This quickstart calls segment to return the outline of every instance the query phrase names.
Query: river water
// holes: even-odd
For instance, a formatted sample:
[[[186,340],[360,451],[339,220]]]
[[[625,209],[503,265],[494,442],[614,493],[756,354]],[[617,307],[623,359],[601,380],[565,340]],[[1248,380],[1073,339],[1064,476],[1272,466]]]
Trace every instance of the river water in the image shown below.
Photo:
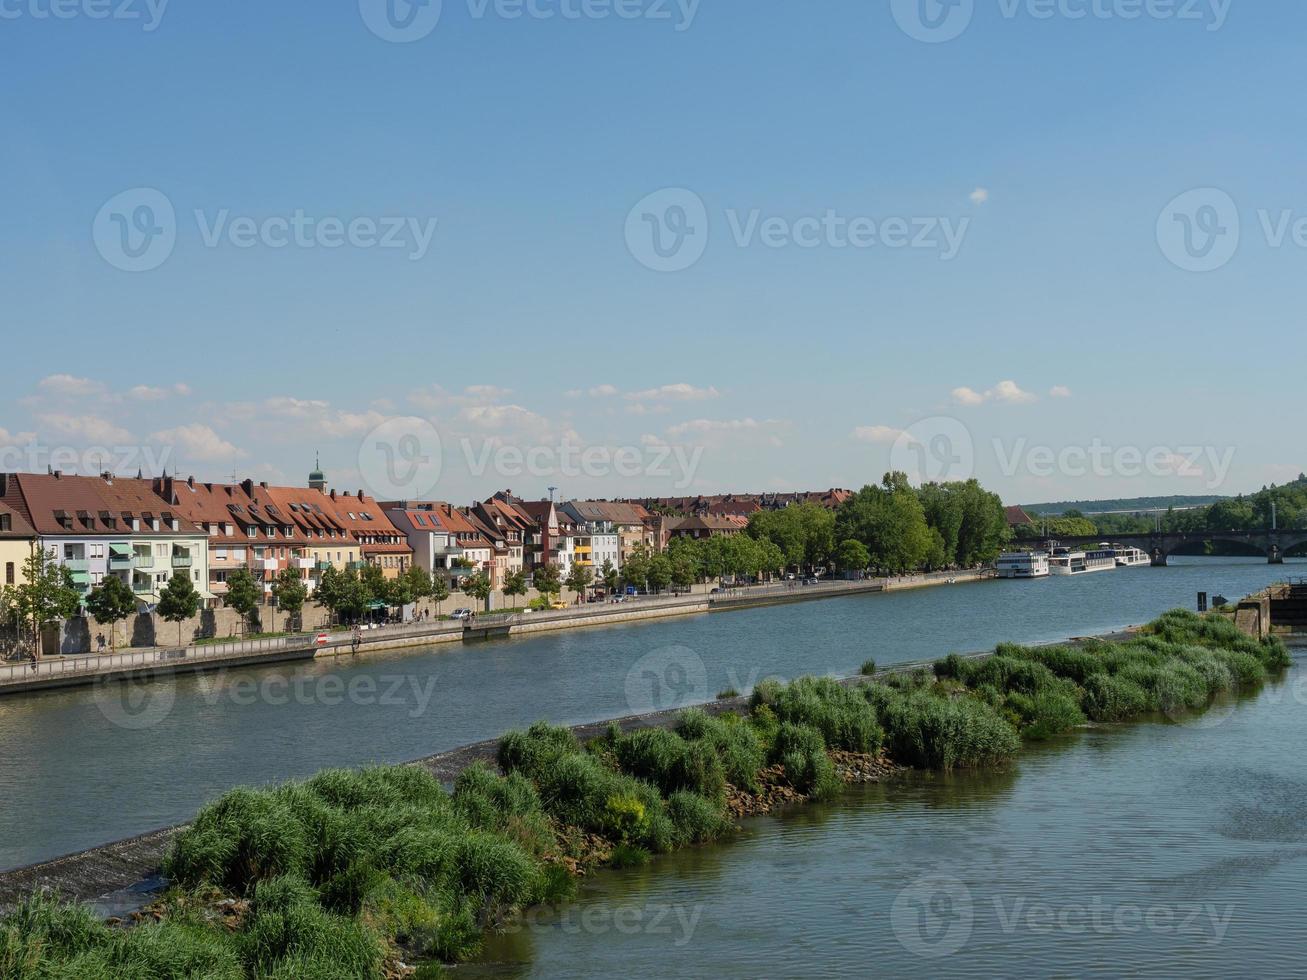
[[[739,837],[725,844],[661,857],[640,870],[600,872],[586,881],[578,901],[559,911],[537,912],[490,942],[482,964],[458,971],[469,978],[661,976],[754,977],[1165,977],[1304,977],[1302,908],[1307,892],[1307,773],[1300,750],[1307,740],[1307,662],[1299,661],[1282,682],[1188,724],[1152,723],[1096,728],[1026,752],[1009,772],[924,776],[851,790],[831,804],[748,821]]]
[[[1168,569],[1139,568],[1072,578],[969,584],[571,631],[526,638],[222,672],[162,680],[145,687],[120,683],[0,699],[0,869],[29,863],[188,819],[201,804],[237,784],[259,784],[308,775],[325,767],[403,761],[492,737],[539,719],[572,724],[707,700],[726,687],[744,691],[763,677],[854,673],[868,657],[886,665],[987,648],[1003,640],[1050,641],[1141,623],[1174,605],[1192,607],[1198,590],[1239,598],[1295,571],[1244,559],[1175,559]],[[830,821],[854,820],[860,805],[835,810]],[[734,860],[738,847],[701,860]]]

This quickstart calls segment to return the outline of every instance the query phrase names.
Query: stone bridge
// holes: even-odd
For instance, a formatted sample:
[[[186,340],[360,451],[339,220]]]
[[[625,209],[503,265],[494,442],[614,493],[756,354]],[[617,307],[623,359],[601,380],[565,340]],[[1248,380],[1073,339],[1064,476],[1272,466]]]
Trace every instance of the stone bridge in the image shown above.
[[[1210,543],[1222,542],[1240,545],[1265,556],[1270,564],[1283,564],[1286,553],[1307,548],[1307,530],[1266,530],[1238,531],[1157,532],[1140,535],[1059,538],[1058,543],[1063,546],[1092,547],[1106,540],[1123,545],[1136,547],[1150,555],[1154,567],[1165,567],[1169,556],[1177,552],[1201,555],[1201,549]]]

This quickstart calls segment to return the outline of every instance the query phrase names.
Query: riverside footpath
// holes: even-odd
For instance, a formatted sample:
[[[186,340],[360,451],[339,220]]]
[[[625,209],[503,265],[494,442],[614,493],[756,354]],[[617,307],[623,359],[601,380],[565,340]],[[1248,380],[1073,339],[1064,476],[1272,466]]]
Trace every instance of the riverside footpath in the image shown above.
[[[36,663],[23,662],[0,665],[0,696],[47,689],[95,684],[110,680],[144,679],[156,676],[311,659],[316,657],[364,655],[375,651],[530,635],[560,630],[595,627],[781,604],[979,581],[992,576],[987,569],[887,578],[827,581],[810,586],[794,580],[732,589],[701,586],[686,594],[629,597],[618,603],[580,604],[561,610],[479,614],[466,621],[438,619],[352,631],[336,629],[254,640],[236,640],[175,647],[136,648],[111,654],[47,657]]]

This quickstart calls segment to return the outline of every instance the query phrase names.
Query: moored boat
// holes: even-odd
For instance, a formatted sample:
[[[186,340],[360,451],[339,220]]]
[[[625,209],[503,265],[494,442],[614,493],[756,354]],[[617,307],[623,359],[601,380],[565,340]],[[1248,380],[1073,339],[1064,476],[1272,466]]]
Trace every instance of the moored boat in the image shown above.
[[[1025,579],[1045,577],[1050,574],[1049,555],[1043,551],[1020,551],[1003,553],[999,558],[996,565],[998,577],[1006,579]]]

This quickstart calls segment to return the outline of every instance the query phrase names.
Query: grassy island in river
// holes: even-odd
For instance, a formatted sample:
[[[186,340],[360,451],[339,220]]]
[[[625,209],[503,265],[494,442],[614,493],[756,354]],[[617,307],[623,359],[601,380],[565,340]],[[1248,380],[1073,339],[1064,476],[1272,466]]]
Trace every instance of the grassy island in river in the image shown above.
[[[1282,642],[1249,639],[1222,617],[1168,612],[1130,640],[1041,648],[1006,645],[985,659],[946,658],[927,671],[847,684],[815,678],[757,686],[746,715],[684,711],[673,729],[617,730],[583,745],[569,730],[541,723],[503,738],[497,755],[502,774],[480,764],[462,772],[450,793],[425,770],[410,765],[330,772],[269,789],[236,788],[205,808],[177,837],[164,867],[171,888],[153,908],[127,922],[102,922],[89,910],[48,895],[33,896],[0,920],[0,976],[13,980],[140,978],[354,978],[404,975],[420,962],[419,975],[477,954],[484,934],[531,905],[569,901],[577,875],[592,867],[645,862],[652,855],[717,840],[731,833],[739,814],[763,812],[777,803],[832,797],[844,781],[894,764],[929,770],[1008,765],[1025,740],[1047,739],[1086,724],[1203,711],[1220,693],[1249,691],[1290,664]]]

